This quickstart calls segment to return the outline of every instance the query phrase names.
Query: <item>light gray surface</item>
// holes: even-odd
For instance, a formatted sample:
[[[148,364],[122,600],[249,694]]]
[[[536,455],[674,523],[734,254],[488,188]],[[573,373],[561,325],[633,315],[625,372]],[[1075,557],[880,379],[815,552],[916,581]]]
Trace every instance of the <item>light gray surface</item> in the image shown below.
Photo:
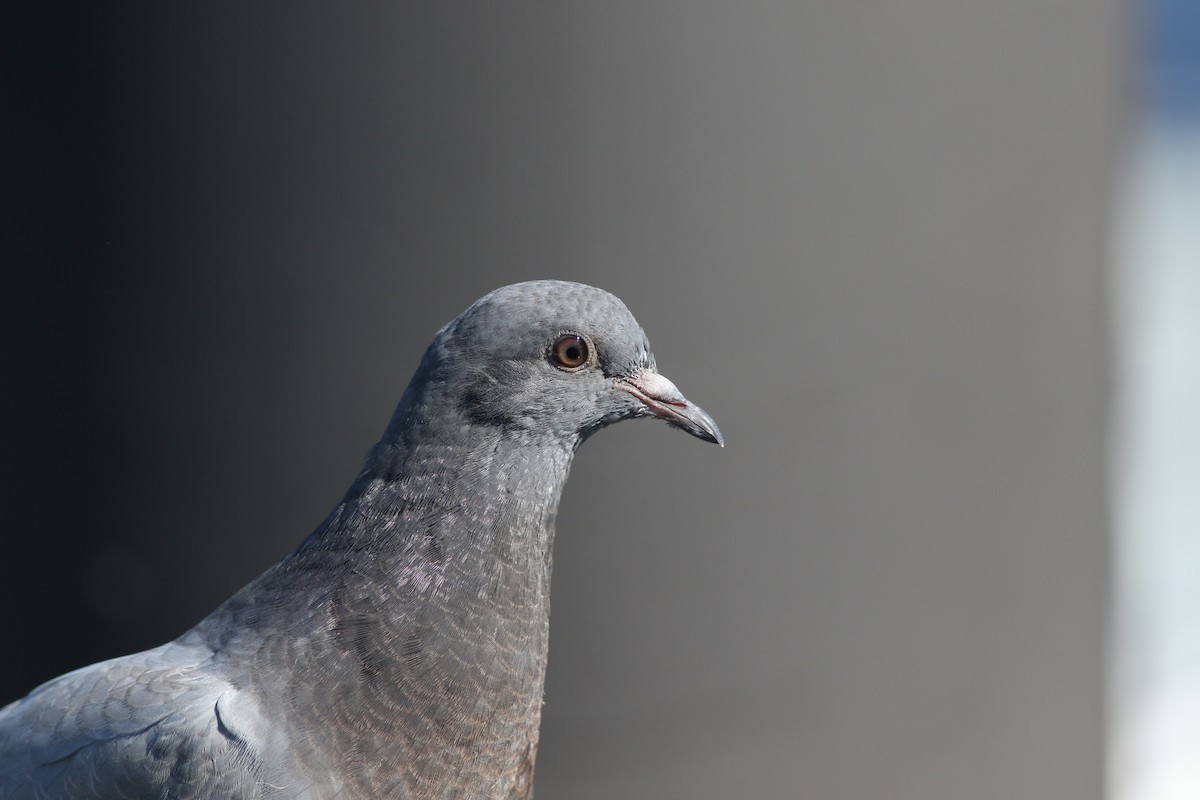
[[[1110,151],[1117,121],[1119,11],[1112,3],[979,3],[546,5],[358,13],[152,9],[108,26],[120,34],[102,175],[122,203],[97,202],[105,263],[140,265],[106,282],[94,359],[103,390],[77,411],[120,451],[72,451],[112,478],[115,498],[79,512],[114,534],[86,547],[101,566],[155,576],[145,598],[94,597],[120,629],[151,643],[180,630],[306,534],[337,499],[435,327],[474,296],[511,280],[548,276],[587,281],[620,295],[641,320],[674,381],[722,422],[728,448],[699,459],[688,437],[625,425],[587,443],[567,488],[560,520],[538,798],[1053,798],[1093,799],[1101,794],[1103,624],[1107,552],[1102,443],[1107,384],[1104,302]],[[21,573],[53,575],[53,566],[27,563]],[[51,481],[64,460],[42,466]]]

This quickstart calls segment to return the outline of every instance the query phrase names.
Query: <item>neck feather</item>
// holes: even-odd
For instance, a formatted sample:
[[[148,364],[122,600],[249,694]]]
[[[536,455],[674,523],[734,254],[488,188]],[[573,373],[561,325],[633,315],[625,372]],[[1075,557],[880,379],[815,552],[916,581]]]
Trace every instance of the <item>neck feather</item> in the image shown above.
[[[293,709],[288,727],[304,739],[313,759],[369,765],[354,781],[383,790],[403,782],[418,794],[422,778],[439,770],[422,759],[461,764],[461,785],[485,797],[497,785],[517,787],[531,775],[543,692],[548,638],[549,596],[554,520],[574,447],[507,436],[495,431],[466,442],[400,437],[374,447],[362,474],[323,524],[296,551],[243,590],[196,630],[223,633],[229,658],[249,659],[252,675],[271,675],[263,658],[279,661],[280,638],[293,669],[287,685],[263,680],[258,689],[280,707]],[[343,742],[323,722],[350,715],[356,720],[357,735]],[[363,754],[364,741],[380,743],[378,753]],[[374,738],[362,728],[379,727]]]

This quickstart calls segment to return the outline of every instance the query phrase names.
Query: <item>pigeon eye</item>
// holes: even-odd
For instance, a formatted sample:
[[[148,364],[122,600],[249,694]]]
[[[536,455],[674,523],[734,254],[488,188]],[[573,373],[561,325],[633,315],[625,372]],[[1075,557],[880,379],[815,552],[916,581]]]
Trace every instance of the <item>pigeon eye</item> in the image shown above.
[[[567,371],[575,371],[587,365],[590,360],[591,347],[587,339],[577,334],[565,334],[557,339],[551,349],[550,355],[555,366]]]

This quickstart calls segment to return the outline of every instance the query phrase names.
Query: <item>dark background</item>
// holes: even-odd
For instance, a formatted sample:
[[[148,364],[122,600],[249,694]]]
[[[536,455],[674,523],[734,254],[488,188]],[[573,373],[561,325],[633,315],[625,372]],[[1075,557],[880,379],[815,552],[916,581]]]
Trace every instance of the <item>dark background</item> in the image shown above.
[[[1113,159],[1120,140],[1123,43],[1117,3],[1076,0],[865,2],[798,3],[236,4],[8,7],[4,172],[3,527],[0,561],[0,703],[67,669],[169,640],[300,541],[338,500],[381,430],[432,332],[485,291],[516,280],[547,276],[593,283],[622,296],[647,329],[664,373],[719,420],[729,445],[722,451],[659,425],[627,423],[589,441],[577,461],[559,519],[550,669],[539,769],[539,798],[1097,798],[1102,789],[1107,551],[1104,450],[1107,373],[1105,282]]]

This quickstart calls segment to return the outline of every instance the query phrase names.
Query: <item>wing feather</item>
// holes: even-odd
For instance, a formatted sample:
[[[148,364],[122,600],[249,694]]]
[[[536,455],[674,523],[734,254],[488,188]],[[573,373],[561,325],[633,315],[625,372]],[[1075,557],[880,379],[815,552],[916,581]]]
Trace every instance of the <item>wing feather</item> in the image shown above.
[[[270,729],[256,712],[257,706],[219,673],[209,649],[195,644],[174,642],[158,648],[96,664],[68,673],[39,687],[24,698],[0,710],[0,797],[21,800],[25,798],[198,798],[203,797],[256,798],[264,795],[256,735]],[[224,723],[218,715],[218,705],[226,710]]]

